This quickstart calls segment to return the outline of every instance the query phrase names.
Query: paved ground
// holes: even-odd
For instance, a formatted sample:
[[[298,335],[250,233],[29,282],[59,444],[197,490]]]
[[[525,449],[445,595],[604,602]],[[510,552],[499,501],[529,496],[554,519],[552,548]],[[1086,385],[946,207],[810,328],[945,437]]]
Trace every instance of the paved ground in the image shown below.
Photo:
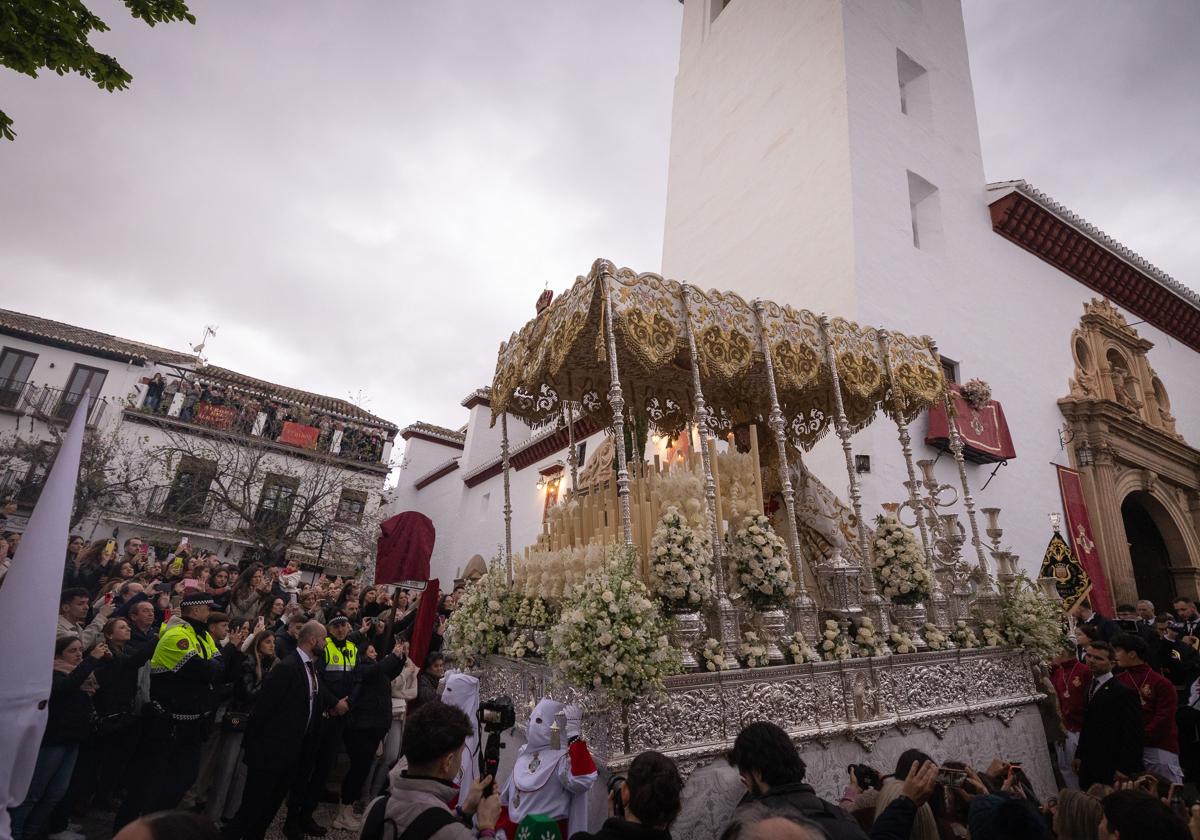
[[[113,815],[112,811],[93,811],[82,822],[83,826],[82,831],[89,840],[111,840],[113,835],[111,830]],[[327,827],[332,823],[336,812],[333,804],[321,804],[316,814],[316,820]],[[267,833],[267,840],[283,840],[282,825],[286,808],[282,808],[273,828]],[[357,832],[329,829],[324,840],[356,840]]]

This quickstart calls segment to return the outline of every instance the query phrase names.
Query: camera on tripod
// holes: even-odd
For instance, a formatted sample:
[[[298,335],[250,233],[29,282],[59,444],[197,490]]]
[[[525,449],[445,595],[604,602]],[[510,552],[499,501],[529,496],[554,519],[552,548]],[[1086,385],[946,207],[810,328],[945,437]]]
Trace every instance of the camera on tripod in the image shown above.
[[[479,755],[480,779],[490,775],[494,780],[484,790],[484,796],[490,796],[494,788],[496,774],[498,770],[500,754],[505,745],[500,741],[501,732],[513,728],[516,723],[516,715],[512,699],[507,696],[501,696],[480,703],[477,713],[477,718],[481,731],[488,733],[484,748]]]

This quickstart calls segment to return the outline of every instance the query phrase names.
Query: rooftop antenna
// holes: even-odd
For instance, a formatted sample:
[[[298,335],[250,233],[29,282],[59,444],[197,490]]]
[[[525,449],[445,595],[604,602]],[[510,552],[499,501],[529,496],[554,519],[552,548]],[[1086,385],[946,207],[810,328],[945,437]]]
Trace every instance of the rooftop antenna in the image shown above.
[[[192,350],[196,355],[198,361],[202,364],[207,364],[207,358],[204,353],[207,340],[210,336],[215,337],[218,327],[211,325],[206,325],[201,340],[198,344],[190,346]]]

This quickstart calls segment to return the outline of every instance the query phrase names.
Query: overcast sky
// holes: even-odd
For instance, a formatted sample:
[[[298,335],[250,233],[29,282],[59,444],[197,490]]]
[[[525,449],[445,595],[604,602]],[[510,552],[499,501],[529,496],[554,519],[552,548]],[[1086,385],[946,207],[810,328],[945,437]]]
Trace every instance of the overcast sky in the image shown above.
[[[210,361],[262,378],[357,401],[401,426],[418,418],[456,427],[465,420],[460,398],[490,380],[498,343],[528,318],[545,284],[561,291],[599,255],[644,271],[660,268],[672,84],[677,62],[681,6],[674,0],[445,0],[337,3],[193,2],[198,24],[146,27],[130,20],[119,2],[89,2],[114,30],[94,40],[135,76],[130,91],[106,95],[79,77],[29,79],[0,68],[0,106],[16,121],[17,143],[0,145],[0,306],[185,350],[211,323],[220,329],[208,345]],[[987,178],[1026,178],[1189,286],[1200,287],[1197,139],[1200,135],[1200,5],[1192,0],[964,0]]]

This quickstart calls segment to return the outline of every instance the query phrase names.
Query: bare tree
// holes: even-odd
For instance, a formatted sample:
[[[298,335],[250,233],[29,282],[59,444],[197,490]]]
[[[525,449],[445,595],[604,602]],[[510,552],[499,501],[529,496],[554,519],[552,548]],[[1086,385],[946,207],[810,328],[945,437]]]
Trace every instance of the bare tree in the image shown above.
[[[241,436],[207,429],[200,435],[163,427],[164,442],[146,448],[145,457],[171,483],[160,492],[163,508],[181,515],[213,519],[213,530],[232,529],[266,555],[277,557],[297,548],[313,554],[323,550],[324,558],[361,566],[371,554],[379,517],[367,514],[371,483],[353,481],[354,474],[333,456],[316,452],[293,454],[249,442]],[[343,491],[347,490],[353,502],[342,507]]]

